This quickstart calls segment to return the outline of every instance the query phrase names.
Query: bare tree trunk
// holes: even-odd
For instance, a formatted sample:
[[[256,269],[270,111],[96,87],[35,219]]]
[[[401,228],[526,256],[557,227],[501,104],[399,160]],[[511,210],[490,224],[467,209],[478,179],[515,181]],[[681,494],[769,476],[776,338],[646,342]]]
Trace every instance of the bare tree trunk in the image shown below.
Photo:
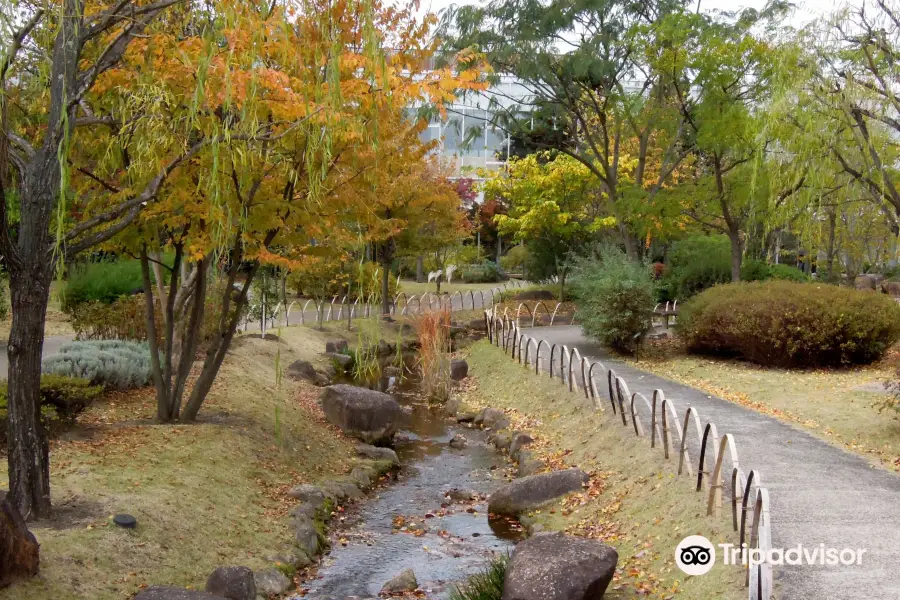
[[[41,264],[33,264],[28,273],[16,268],[12,269],[10,283],[13,320],[7,349],[9,364],[8,407],[8,470],[10,489],[10,500],[25,520],[30,520],[49,516],[51,507],[49,468],[49,444],[47,434],[40,420],[40,383],[42,350],[44,339],[44,324],[49,295],[50,274],[41,269]]]
[[[497,238],[496,259],[496,263],[499,265],[502,254],[502,239],[498,232]]]
[[[833,208],[829,213],[829,221],[828,238],[826,264],[826,275],[828,281],[835,281],[834,270],[835,246],[836,222],[836,212]]]
[[[729,231],[729,237],[731,244],[731,274],[732,282],[739,282],[741,278],[742,246],[739,231]]]
[[[418,255],[416,262],[416,282],[420,283],[425,281],[424,270],[424,255]]]
[[[233,313],[230,307],[230,295],[236,269],[229,276],[229,281],[225,293],[229,295],[229,300],[223,301],[223,313],[220,319],[219,329],[214,338],[210,343],[201,373],[194,385],[187,403],[181,417],[182,421],[190,422],[195,420],[208,394],[222,364],[232,341],[243,309],[246,304],[250,286],[258,270],[259,266],[258,261],[250,270],[234,304]],[[243,251],[237,246],[233,251],[233,261],[236,265]],[[271,233],[263,244],[268,245],[275,234]]]

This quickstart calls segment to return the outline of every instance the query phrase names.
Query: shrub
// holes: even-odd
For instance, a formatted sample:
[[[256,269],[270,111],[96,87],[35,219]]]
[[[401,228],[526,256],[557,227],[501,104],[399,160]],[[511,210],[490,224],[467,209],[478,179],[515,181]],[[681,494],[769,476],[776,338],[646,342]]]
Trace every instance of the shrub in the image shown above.
[[[466,265],[461,268],[461,278],[464,283],[492,283],[504,281],[508,278],[503,270],[496,263],[486,260],[478,265]]]
[[[771,278],[771,268],[766,262],[758,259],[748,259],[743,261],[741,268],[741,281],[763,281]]]
[[[665,295],[659,297],[660,301],[675,300],[681,301],[717,284],[731,281],[731,255],[730,242],[725,235],[717,236],[694,236],[675,243],[668,254],[668,270],[659,289]]]
[[[742,264],[741,275],[741,281],[763,281],[771,279],[785,280],[799,282],[807,282],[812,279],[798,268],[784,264],[778,264],[770,265],[763,261],[756,259],[748,259]]]
[[[770,265],[770,275],[772,279],[784,280],[798,282],[807,282],[811,281],[811,277],[796,267],[784,264]]]
[[[84,340],[128,340],[142,342],[148,340],[147,329],[145,296],[141,294],[122,297],[110,304],[97,301],[83,303],[75,307],[71,312],[71,324],[79,339]],[[201,341],[206,342],[216,332],[221,314],[221,288],[219,284],[211,287],[207,296],[201,328]],[[155,307],[155,321],[158,339],[162,339],[163,331],[163,317],[161,308],[157,297]]]
[[[62,346],[58,354],[43,360],[42,369],[44,373],[60,375],[85,379],[95,385],[101,385],[109,389],[124,390],[148,385],[151,379],[150,351],[146,344],[129,341],[115,340],[93,340],[73,342]]]
[[[141,266],[139,260],[115,260],[74,265],[69,271],[67,284],[60,294],[64,311],[70,313],[79,305],[93,301],[109,304],[121,297],[141,292],[143,288]]]
[[[450,594],[450,600],[502,600],[504,584],[509,562],[509,555],[502,555],[493,559],[485,570],[472,576],[464,583],[455,587]]]
[[[688,350],[695,352],[740,356],[763,365],[785,367],[831,366],[872,362],[881,357],[888,348],[900,338],[900,306],[888,297],[825,284],[800,283],[785,281],[747,282],[717,286],[701,294],[682,306],[678,322],[678,330]]]
[[[103,392],[103,388],[99,386],[93,386],[85,379],[49,374],[41,377],[40,388],[41,404],[42,408],[52,407],[52,411],[41,410],[45,418],[52,417],[54,413],[63,421],[70,423]],[[7,416],[8,396],[7,382],[3,380],[0,384],[0,420],[5,420]]]
[[[339,299],[347,295],[351,302],[357,300],[371,300],[376,303],[381,301],[382,267],[374,262],[366,262],[361,265],[354,262],[321,261],[310,268],[293,272],[288,275],[288,284],[301,296],[330,299],[337,295]],[[392,298],[398,293],[396,277],[392,274],[389,278],[389,293]]]
[[[613,247],[605,247],[600,250],[598,257],[588,257],[580,259],[576,262],[572,285],[578,309],[578,314],[585,332],[612,347],[625,350],[633,350],[641,335],[650,328],[650,321],[655,302],[655,284],[649,267],[629,260],[623,252]]]

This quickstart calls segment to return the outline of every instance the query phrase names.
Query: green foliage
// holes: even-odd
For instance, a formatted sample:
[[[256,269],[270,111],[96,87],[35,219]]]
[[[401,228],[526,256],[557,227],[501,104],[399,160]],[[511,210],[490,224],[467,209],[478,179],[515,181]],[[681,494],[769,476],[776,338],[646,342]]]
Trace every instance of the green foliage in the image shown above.
[[[668,269],[661,282],[661,301],[672,300],[684,300],[708,288],[731,280],[731,266],[730,243],[727,237],[723,235],[715,236],[695,236],[676,242],[668,253]]]
[[[103,388],[99,386],[93,386],[88,380],[84,379],[51,374],[46,374],[41,377],[41,407],[52,407],[59,418],[64,421],[70,422],[103,392]],[[5,419],[7,415],[8,391],[7,382],[3,381],[0,385],[0,420]]]
[[[504,281],[508,278],[503,270],[494,262],[486,260],[479,265],[467,265],[461,268],[461,277],[463,282],[468,283],[492,283]]]
[[[598,255],[581,258],[576,263],[573,285],[579,317],[586,333],[598,339],[605,344],[618,349],[630,351],[634,349],[640,338],[651,326],[650,321],[655,302],[655,285],[649,267],[629,260],[623,251],[611,246],[600,248]]]
[[[771,278],[771,270],[769,265],[764,261],[757,259],[748,259],[743,261],[741,268],[741,281],[763,281]]]
[[[529,259],[529,252],[527,246],[520,244],[510,249],[507,254],[500,259],[500,264],[503,269],[508,272],[516,272],[521,273],[525,267]]]
[[[111,304],[121,297],[134,294],[143,291],[143,286],[140,261],[131,259],[109,260],[73,265],[69,270],[67,284],[60,293],[63,310],[70,314],[81,304],[93,301]]]
[[[492,560],[488,566],[481,572],[470,577],[465,583],[458,585],[451,591],[450,600],[501,600],[507,570],[509,563],[509,555],[500,555]]]
[[[44,373],[60,375],[85,379],[96,385],[101,385],[109,389],[122,390],[149,385],[151,378],[150,352],[146,344],[131,341],[113,340],[91,340],[73,342],[62,346],[57,355],[49,357],[43,361],[42,369]]]
[[[889,297],[825,284],[800,283],[785,281],[765,281],[733,284],[718,286],[704,292],[682,306],[678,322],[678,330],[688,349],[693,352],[740,356],[763,365],[782,367],[810,367],[868,363],[880,358],[890,346],[900,338],[900,306]]]
[[[780,264],[770,265],[763,261],[756,259],[748,259],[743,262],[741,272],[741,280],[750,282],[753,281],[763,281],[771,279],[785,280],[799,282],[809,282],[811,278],[798,268],[784,264]]]
[[[784,264],[777,264],[775,265],[770,265],[770,276],[772,279],[783,280],[798,282],[807,282],[811,281],[811,277],[798,268]]]

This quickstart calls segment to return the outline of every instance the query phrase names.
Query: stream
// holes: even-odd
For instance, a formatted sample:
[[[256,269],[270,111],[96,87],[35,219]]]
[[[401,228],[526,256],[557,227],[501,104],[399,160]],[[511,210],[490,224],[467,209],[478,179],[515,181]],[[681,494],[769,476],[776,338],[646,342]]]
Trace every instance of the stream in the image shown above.
[[[411,568],[427,598],[447,599],[455,584],[483,568],[495,553],[507,553],[522,535],[517,526],[502,521],[488,523],[487,496],[502,484],[506,460],[486,440],[485,432],[451,422],[440,414],[439,408],[429,407],[421,397],[415,377],[406,377],[400,384],[390,388],[395,381],[382,379],[376,387],[388,390],[401,405],[413,409],[406,423],[396,437],[394,447],[400,459],[401,468],[395,480],[347,511],[343,524],[336,518],[331,525],[332,550],[323,559],[316,577],[304,583],[305,599],[344,600],[349,597],[376,598],[384,584],[407,568]],[[449,501],[444,495],[453,488],[475,492],[478,496],[472,502]],[[467,448],[451,449],[449,442],[458,433],[468,438]]]

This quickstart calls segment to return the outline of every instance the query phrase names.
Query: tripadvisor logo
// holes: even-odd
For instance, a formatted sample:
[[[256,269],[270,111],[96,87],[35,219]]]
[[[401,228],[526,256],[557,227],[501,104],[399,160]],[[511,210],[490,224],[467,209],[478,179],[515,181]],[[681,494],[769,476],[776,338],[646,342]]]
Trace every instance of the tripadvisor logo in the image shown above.
[[[826,548],[823,543],[816,547],[809,547],[802,544],[787,549],[775,548],[765,550],[758,548],[749,548],[746,543],[739,547],[728,543],[719,543],[723,565],[733,565],[754,566],[763,564],[778,565],[809,565],[842,566],[861,565],[867,549],[849,548]],[[692,535],[682,540],[675,549],[675,558],[677,566],[685,573],[692,576],[703,575],[709,572],[716,563],[716,550],[712,543],[705,537],[698,535]]]
[[[685,573],[692,576],[704,575],[712,569],[716,560],[716,553],[713,544],[705,537],[698,535],[685,537],[677,546],[675,552],[676,565]]]

